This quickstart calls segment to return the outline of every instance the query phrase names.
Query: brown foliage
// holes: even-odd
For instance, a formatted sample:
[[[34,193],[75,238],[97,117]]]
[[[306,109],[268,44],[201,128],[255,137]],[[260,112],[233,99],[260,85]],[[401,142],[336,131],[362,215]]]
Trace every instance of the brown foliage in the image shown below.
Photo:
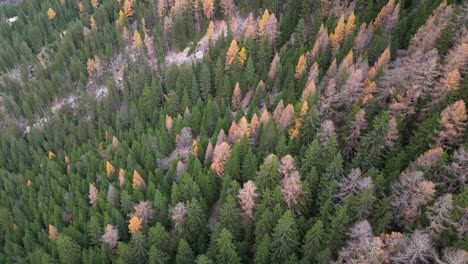
[[[299,198],[302,192],[302,184],[299,173],[298,171],[294,170],[289,174],[282,179],[281,184],[281,192],[287,205],[289,209],[294,210],[299,201]]]
[[[443,1],[439,6],[434,12],[432,16],[428,19],[424,25],[420,27],[416,33],[410,41],[410,45],[407,51],[414,52],[419,50],[422,52],[426,52],[434,48],[435,43],[442,33],[447,26],[453,11],[453,8],[449,5],[448,7],[446,1]]]
[[[275,42],[278,34],[277,29],[277,25],[278,21],[275,15],[275,13],[272,13],[269,18],[266,24],[265,25],[265,36],[269,38],[270,44],[274,45]]]
[[[293,105],[292,104],[288,104],[282,113],[280,118],[279,123],[283,129],[286,129],[290,127],[295,114]]]
[[[221,0],[220,3],[221,9],[222,7],[222,11],[227,17],[231,17],[233,14],[235,7],[236,7],[233,1],[234,0]]]
[[[244,182],[243,188],[239,190],[238,199],[239,199],[239,203],[243,211],[244,217],[244,221],[247,221],[253,218],[253,209],[255,205],[255,200],[257,196],[258,198],[258,193],[256,192],[257,188],[255,184],[251,181],[250,180],[245,183]]]
[[[125,183],[125,173],[124,169],[120,168],[119,173],[119,186],[122,187]]]
[[[439,147],[440,148],[437,148],[431,149],[420,155],[415,161],[410,163],[408,167],[407,171],[414,171],[418,169],[429,169],[440,161],[441,161],[442,156],[444,153],[443,149]]]
[[[93,208],[96,204],[99,197],[99,193],[98,190],[93,183],[90,183],[89,188],[89,202]]]
[[[201,0],[202,4],[202,8],[205,15],[208,19],[211,19],[213,15],[214,7],[214,1],[212,0]]]
[[[105,231],[101,238],[102,241],[108,245],[110,249],[112,249],[116,248],[119,237],[118,231],[113,225],[109,224],[106,225]]]
[[[144,186],[145,183],[143,179],[140,175],[136,170],[134,170],[133,175],[132,181],[132,185],[134,189],[139,187]]]
[[[274,121],[278,123],[279,122],[284,109],[284,103],[282,99],[281,99],[278,104],[273,113],[273,117]]]
[[[280,60],[279,54],[276,52],[269,69],[268,75],[271,80],[274,80],[276,77]]]
[[[124,5],[124,12],[126,17],[129,18],[133,17],[134,15],[133,0],[125,0]]]
[[[58,237],[59,233],[57,229],[54,225],[50,224],[48,226],[48,236],[50,240],[54,240]]]
[[[214,149],[213,158],[213,162],[211,166],[213,170],[218,176],[222,176],[224,172],[224,168],[227,161],[228,160],[231,153],[231,148],[229,144],[225,142],[216,145]]]
[[[279,169],[278,167],[278,172],[284,177],[286,177],[293,173],[293,172],[297,170],[295,166],[293,157],[289,154],[281,158],[281,163]]]
[[[236,82],[232,97],[231,102],[232,108],[235,110],[239,109],[239,108],[241,105],[242,96],[239,84],[239,82]]]
[[[228,69],[229,69],[230,65],[236,60],[239,49],[237,43],[238,42],[234,39],[233,39],[226,54],[226,63],[225,68]]]
[[[348,135],[345,142],[345,147],[344,154],[349,161],[352,157],[355,148],[359,142],[360,139],[363,131],[367,128],[368,124],[364,114],[366,114],[364,109],[360,109],[356,114],[353,121],[350,122],[348,129]]]
[[[442,128],[439,132],[436,142],[436,146],[438,146],[450,149],[454,146],[456,146],[461,142],[463,133],[464,133],[466,126],[466,121],[468,117],[466,112],[466,108],[464,100],[459,100],[442,111],[440,115],[441,118],[440,121]]]
[[[392,193],[390,198],[393,209],[393,214],[395,222],[399,225],[405,228],[410,228],[418,215],[420,208],[432,200],[435,193],[435,185],[430,181],[424,180],[423,173],[419,171],[410,172],[400,175],[400,180],[392,185]]]

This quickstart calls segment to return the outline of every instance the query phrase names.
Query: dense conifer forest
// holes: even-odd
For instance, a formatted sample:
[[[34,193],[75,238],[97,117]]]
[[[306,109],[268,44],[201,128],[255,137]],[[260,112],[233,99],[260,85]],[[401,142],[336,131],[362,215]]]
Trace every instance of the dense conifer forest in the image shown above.
[[[0,263],[175,263],[179,264],[240,263],[429,263],[468,264],[468,112],[468,3],[458,0],[0,0]]]

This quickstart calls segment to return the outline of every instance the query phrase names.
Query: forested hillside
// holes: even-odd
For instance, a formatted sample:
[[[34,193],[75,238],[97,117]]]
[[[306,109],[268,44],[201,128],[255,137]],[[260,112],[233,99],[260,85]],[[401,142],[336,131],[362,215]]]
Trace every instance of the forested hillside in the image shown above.
[[[0,0],[0,263],[174,263],[183,264],[232,263],[429,263],[468,264],[468,114],[468,3],[459,0],[84,0]]]

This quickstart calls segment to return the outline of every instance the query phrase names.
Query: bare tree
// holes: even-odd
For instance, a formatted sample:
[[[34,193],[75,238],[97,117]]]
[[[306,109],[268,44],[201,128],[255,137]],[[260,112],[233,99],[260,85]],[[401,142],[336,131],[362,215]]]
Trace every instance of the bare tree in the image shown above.
[[[176,204],[176,206],[172,209],[172,213],[171,217],[173,224],[176,229],[180,229],[182,226],[182,222],[186,212],[185,204],[182,202],[180,202]]]
[[[405,237],[401,242],[399,246],[399,251],[391,258],[394,263],[416,264],[423,263],[433,263],[437,258],[435,250],[432,243],[432,239],[430,235],[421,230],[417,230],[409,237]]]
[[[400,226],[406,228],[410,228],[418,215],[420,208],[432,200],[435,192],[435,185],[430,181],[425,181],[423,177],[423,172],[418,171],[413,172],[403,173],[400,177],[399,181],[393,184],[391,190],[391,203],[393,211],[394,221]]]
[[[343,199],[349,195],[354,194],[358,194],[366,189],[373,189],[374,187],[371,177],[363,177],[360,168],[355,168],[350,170],[352,171],[337,184],[339,189],[336,197],[340,199]]]
[[[365,129],[366,131],[368,124],[364,114],[366,114],[364,109],[360,109],[356,114],[353,121],[350,122],[348,129],[348,135],[345,142],[345,155],[349,161],[350,160],[351,160],[355,147],[357,146],[360,140],[362,134]]]
[[[444,179],[443,184],[447,191],[454,191],[467,186],[468,180],[468,148],[462,146],[453,153],[451,158],[452,162],[448,165],[445,166],[447,173],[443,178]]]
[[[452,203],[452,194],[445,194],[437,199],[433,206],[429,207],[429,210],[425,213],[430,221],[429,229],[432,235],[436,237],[450,226],[454,224],[450,218],[451,213],[453,208]]]

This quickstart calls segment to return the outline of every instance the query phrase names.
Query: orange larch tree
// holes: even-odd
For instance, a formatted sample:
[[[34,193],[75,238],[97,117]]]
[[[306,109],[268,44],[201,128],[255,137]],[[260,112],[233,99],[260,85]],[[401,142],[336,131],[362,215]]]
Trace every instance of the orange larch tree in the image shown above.
[[[236,59],[239,50],[238,46],[237,41],[233,39],[226,54],[226,63],[225,65],[226,69],[229,69],[230,65],[233,64]]]

